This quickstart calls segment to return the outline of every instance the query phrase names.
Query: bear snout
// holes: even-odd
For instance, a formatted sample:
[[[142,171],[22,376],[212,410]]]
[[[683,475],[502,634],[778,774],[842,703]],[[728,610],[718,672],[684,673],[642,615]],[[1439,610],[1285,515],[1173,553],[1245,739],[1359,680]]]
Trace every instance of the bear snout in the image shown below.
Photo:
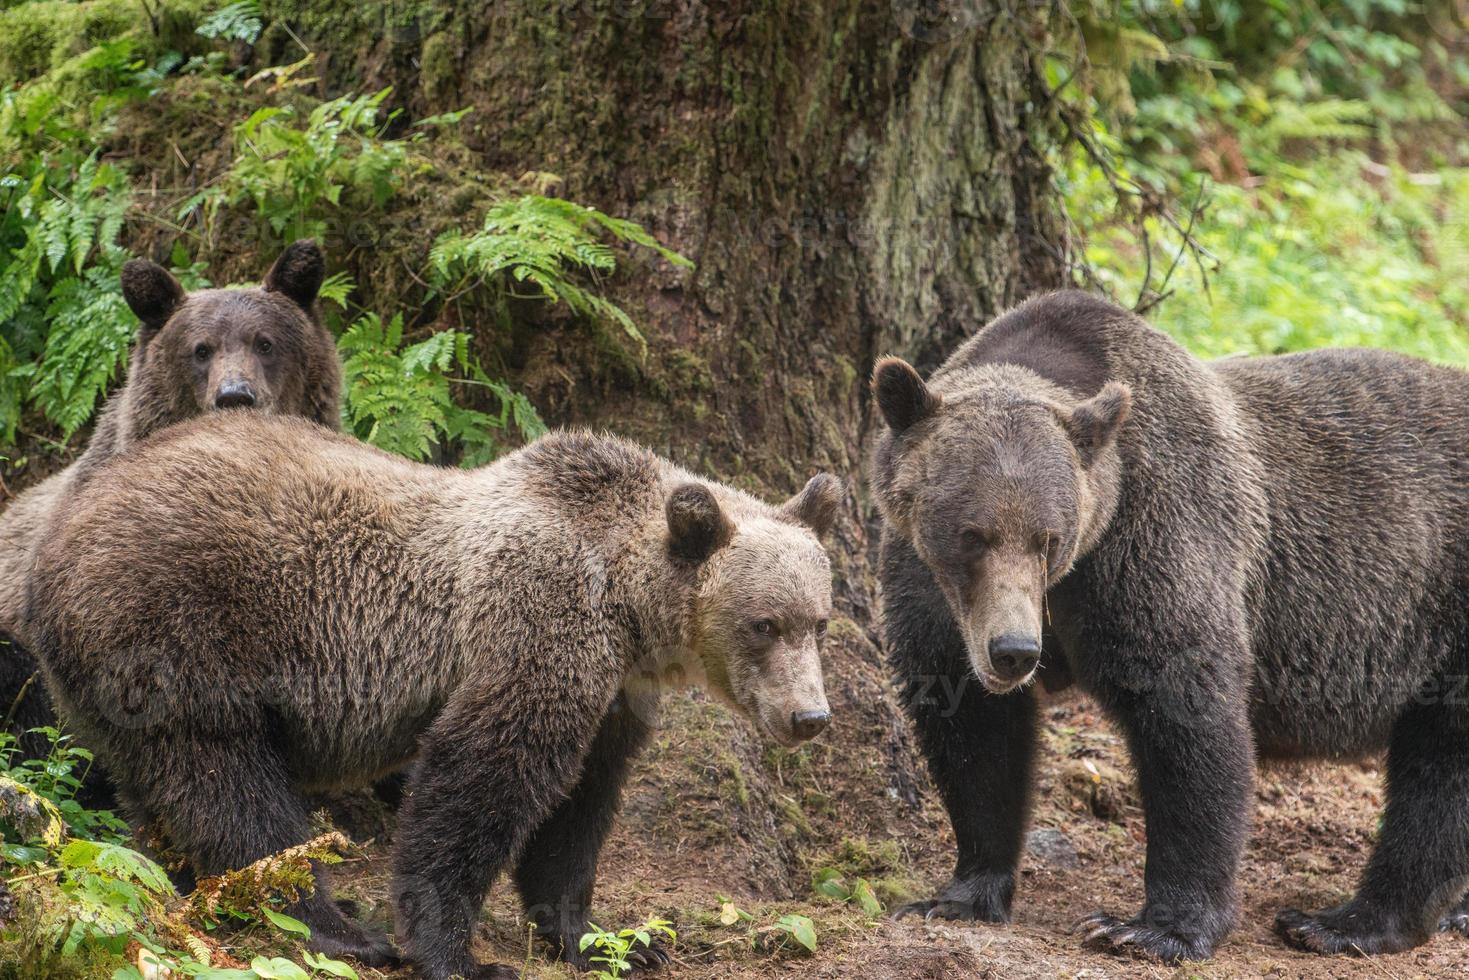
[[[830,710],[809,710],[807,711],[793,711],[791,718],[791,727],[794,734],[801,740],[810,740],[820,734],[829,724],[831,717]]]
[[[1034,671],[1039,661],[1041,650],[1040,644],[1036,639],[1016,633],[1008,633],[990,639],[988,646],[992,672],[1003,681],[1014,682],[1022,680]]]
[[[220,385],[215,395],[214,404],[216,409],[237,408],[251,408],[255,406],[257,401],[257,395],[253,386],[248,381],[240,379],[228,381]]]

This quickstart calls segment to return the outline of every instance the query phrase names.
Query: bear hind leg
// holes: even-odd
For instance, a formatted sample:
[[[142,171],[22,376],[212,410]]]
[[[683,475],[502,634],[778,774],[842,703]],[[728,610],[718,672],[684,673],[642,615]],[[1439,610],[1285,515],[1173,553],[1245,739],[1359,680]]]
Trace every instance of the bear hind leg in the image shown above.
[[[1277,916],[1277,930],[1292,946],[1320,953],[1367,955],[1407,950],[1426,942],[1441,927],[1464,931],[1469,922],[1469,825],[1462,817],[1469,805],[1469,722],[1462,707],[1438,703],[1412,707],[1395,725],[1388,756],[1387,803],[1381,837],[1365,871],[1357,895],[1342,905],[1315,914],[1287,908]]]
[[[290,782],[282,761],[271,751],[245,736],[234,742],[153,744],[147,765],[138,766],[136,772],[153,774],[146,782],[127,787],[143,812],[158,815],[170,842],[193,861],[198,876],[210,876],[245,867],[262,858],[307,841],[311,835],[307,810]],[[367,929],[343,915],[332,898],[324,866],[312,863],[317,888],[286,911],[311,929],[310,947],[330,957],[350,956],[371,967],[395,964],[397,952],[386,936]]]

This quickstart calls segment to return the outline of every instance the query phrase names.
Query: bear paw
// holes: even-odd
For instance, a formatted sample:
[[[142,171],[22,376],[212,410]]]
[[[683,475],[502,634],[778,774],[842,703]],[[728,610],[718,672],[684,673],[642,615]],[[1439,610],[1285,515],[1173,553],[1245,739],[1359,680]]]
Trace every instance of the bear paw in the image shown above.
[[[1469,938],[1469,897],[1467,897],[1444,916],[1439,923],[1439,932],[1455,932]]]
[[[1413,938],[1399,929],[1382,926],[1378,917],[1366,914],[1349,904],[1312,915],[1292,908],[1281,911],[1276,917],[1276,931],[1290,945],[1299,949],[1327,955],[1346,954],[1361,956],[1404,951],[1420,945],[1426,938]]]
[[[1203,960],[1212,956],[1213,948],[1200,937],[1185,935],[1158,926],[1148,925],[1137,920],[1124,921],[1105,913],[1098,912],[1081,920],[1073,930],[1082,933],[1082,943],[1087,948],[1120,955],[1127,954],[1155,959],[1172,964],[1187,960]]]
[[[310,945],[315,951],[331,958],[352,957],[364,965],[372,967],[392,967],[400,964],[400,956],[392,941],[383,933],[367,929],[354,922],[343,920],[340,925],[335,925],[329,931],[320,927],[314,929]]]
[[[978,921],[1002,923],[1010,921],[1010,906],[1013,893],[1013,882],[1010,876],[988,874],[964,878],[954,878],[933,898],[905,904],[892,912],[892,919],[899,919],[911,915],[922,916],[926,922],[937,919],[953,921]]]

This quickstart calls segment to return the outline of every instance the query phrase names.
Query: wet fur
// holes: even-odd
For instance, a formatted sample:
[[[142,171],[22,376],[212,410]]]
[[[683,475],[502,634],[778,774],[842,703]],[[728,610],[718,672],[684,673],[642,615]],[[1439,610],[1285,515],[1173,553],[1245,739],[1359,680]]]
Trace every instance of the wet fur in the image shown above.
[[[798,497],[783,510],[690,474],[622,440],[576,433],[553,435],[472,473],[414,464],[300,421],[225,413],[170,429],[109,466],[52,527],[37,563],[30,625],[64,715],[113,770],[137,817],[157,819],[203,873],[238,867],[308,837],[303,789],[361,786],[417,758],[400,816],[395,864],[398,937],[426,977],[477,976],[468,946],[482,901],[498,871],[512,864],[529,913],[555,947],[576,961],[600,850],[631,758],[646,740],[648,713],[662,668],[693,657],[712,673],[740,669],[704,640],[708,607],[726,599],[746,608],[808,595],[812,610],[830,608],[830,569]],[[392,947],[341,915],[324,885],[298,908],[322,950],[386,963]],[[674,536],[671,498],[712,500],[729,535],[713,556]],[[723,576],[753,553],[768,556],[736,582]]]
[[[189,358],[195,344],[206,341],[219,346],[226,337],[269,328],[275,344],[273,376],[262,380],[271,387],[271,411],[302,416],[332,429],[340,425],[341,368],[332,336],[322,324],[313,303],[324,273],[324,259],[316,244],[304,241],[289,245],[269,272],[262,287],[240,290],[209,289],[187,294],[165,269],[141,259],[127,263],[122,274],[125,295],[141,322],[125,385],[105,403],[85,451],[75,463],[12,500],[0,518],[0,718],[14,706],[11,728],[18,733],[57,721],[40,680],[25,686],[39,668],[24,644],[22,622],[28,576],[36,545],[56,506],[81,487],[109,460],[163,427],[198,415],[203,409],[194,390],[199,380]],[[99,775],[89,782],[88,801],[99,806],[110,803]],[[43,740],[24,739],[26,750],[33,754],[44,750]]]
[[[1469,374],[1370,349],[1200,362],[1132,315],[1085,293],[1063,292],[1038,298],[999,318],[959,349],[928,383],[939,405],[905,431],[885,433],[873,457],[873,478],[885,517],[881,563],[885,643],[910,715],[955,829],[959,852],[954,878],[935,898],[907,910],[953,918],[1008,919],[1028,806],[1037,727],[1033,690],[995,697],[972,682],[964,644],[931,570],[913,549],[925,505],[963,510],[994,489],[975,486],[965,460],[1005,442],[1038,467],[1054,467],[1059,494],[1073,482],[1066,468],[1084,466],[1087,446],[1061,441],[1039,413],[1005,413],[1020,403],[1076,405],[1117,381],[1131,392],[1131,413],[1099,465],[1115,465],[1115,512],[1070,552],[1069,571],[1049,589],[1045,659],[1058,661],[1122,728],[1137,769],[1149,830],[1145,909],[1129,922],[1101,914],[1082,923],[1086,940],[1107,949],[1138,949],[1166,960],[1206,958],[1234,924],[1238,903],[1235,874],[1247,833],[1255,757],[1342,759],[1388,750],[1388,800],[1382,837],[1351,903],[1323,914],[1283,913],[1278,927],[1290,943],[1323,952],[1388,951],[1420,944],[1440,925],[1461,928],[1469,865],[1469,697],[1452,693],[1469,672],[1469,409]],[[964,694],[952,705],[925,698],[936,676]],[[961,407],[977,400],[994,409],[967,417]],[[1034,420],[1000,433],[997,418]],[[1039,490],[1029,507],[1057,505]]]

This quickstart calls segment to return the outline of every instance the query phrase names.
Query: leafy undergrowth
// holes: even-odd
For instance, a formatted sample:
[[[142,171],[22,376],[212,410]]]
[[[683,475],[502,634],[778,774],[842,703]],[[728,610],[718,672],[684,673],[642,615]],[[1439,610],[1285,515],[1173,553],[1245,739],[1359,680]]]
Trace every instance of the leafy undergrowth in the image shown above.
[[[93,757],[55,729],[35,729],[31,734],[47,740],[44,758],[24,759],[14,736],[0,732],[0,854],[4,857],[0,888],[0,975],[26,979],[108,976],[116,980],[137,980],[173,975],[215,980],[303,980],[315,976],[356,978],[351,965],[303,951],[250,953],[251,948],[272,944],[268,930],[290,937],[308,938],[309,930],[282,910],[315,887],[311,862],[336,863],[349,846],[342,834],[329,833],[235,871],[201,881],[187,897],[177,894],[163,866],[129,846],[126,825],[110,812],[87,809],[76,799]]]
[[[258,4],[246,0],[217,7],[163,0],[147,23],[124,19],[110,0],[68,4],[30,0],[0,11],[0,449],[12,474],[30,462],[17,441],[67,455],[119,376],[137,326],[121,297],[118,272],[135,253],[165,256],[188,288],[207,286],[205,267],[255,280],[284,243],[307,236],[324,242],[332,265],[342,264],[323,290],[328,325],[340,336],[349,371],[343,426],[373,444],[410,457],[475,465],[544,430],[535,406],[500,375],[501,357],[516,336],[555,314],[624,339],[634,360],[646,349],[634,316],[603,294],[622,257],[641,250],[680,269],[690,265],[636,223],[549,195],[559,180],[552,174],[486,175],[476,168],[456,134],[468,109],[410,121],[391,105],[392,89],[313,99],[315,54],[250,72],[240,58],[263,29]],[[183,146],[192,154],[178,187],[159,182],[159,170],[185,160]]]
[[[1059,95],[1086,111],[1071,120],[1080,135],[1057,160],[1061,187],[1081,240],[1082,276],[1126,304],[1136,306],[1202,356],[1281,353],[1323,346],[1376,346],[1469,367],[1469,36],[1447,10],[1429,13],[1393,0],[1337,5],[1180,4],[1171,15],[1130,0],[1082,5],[1081,34],[1093,61],[1078,70],[1059,57],[1050,68]]]

